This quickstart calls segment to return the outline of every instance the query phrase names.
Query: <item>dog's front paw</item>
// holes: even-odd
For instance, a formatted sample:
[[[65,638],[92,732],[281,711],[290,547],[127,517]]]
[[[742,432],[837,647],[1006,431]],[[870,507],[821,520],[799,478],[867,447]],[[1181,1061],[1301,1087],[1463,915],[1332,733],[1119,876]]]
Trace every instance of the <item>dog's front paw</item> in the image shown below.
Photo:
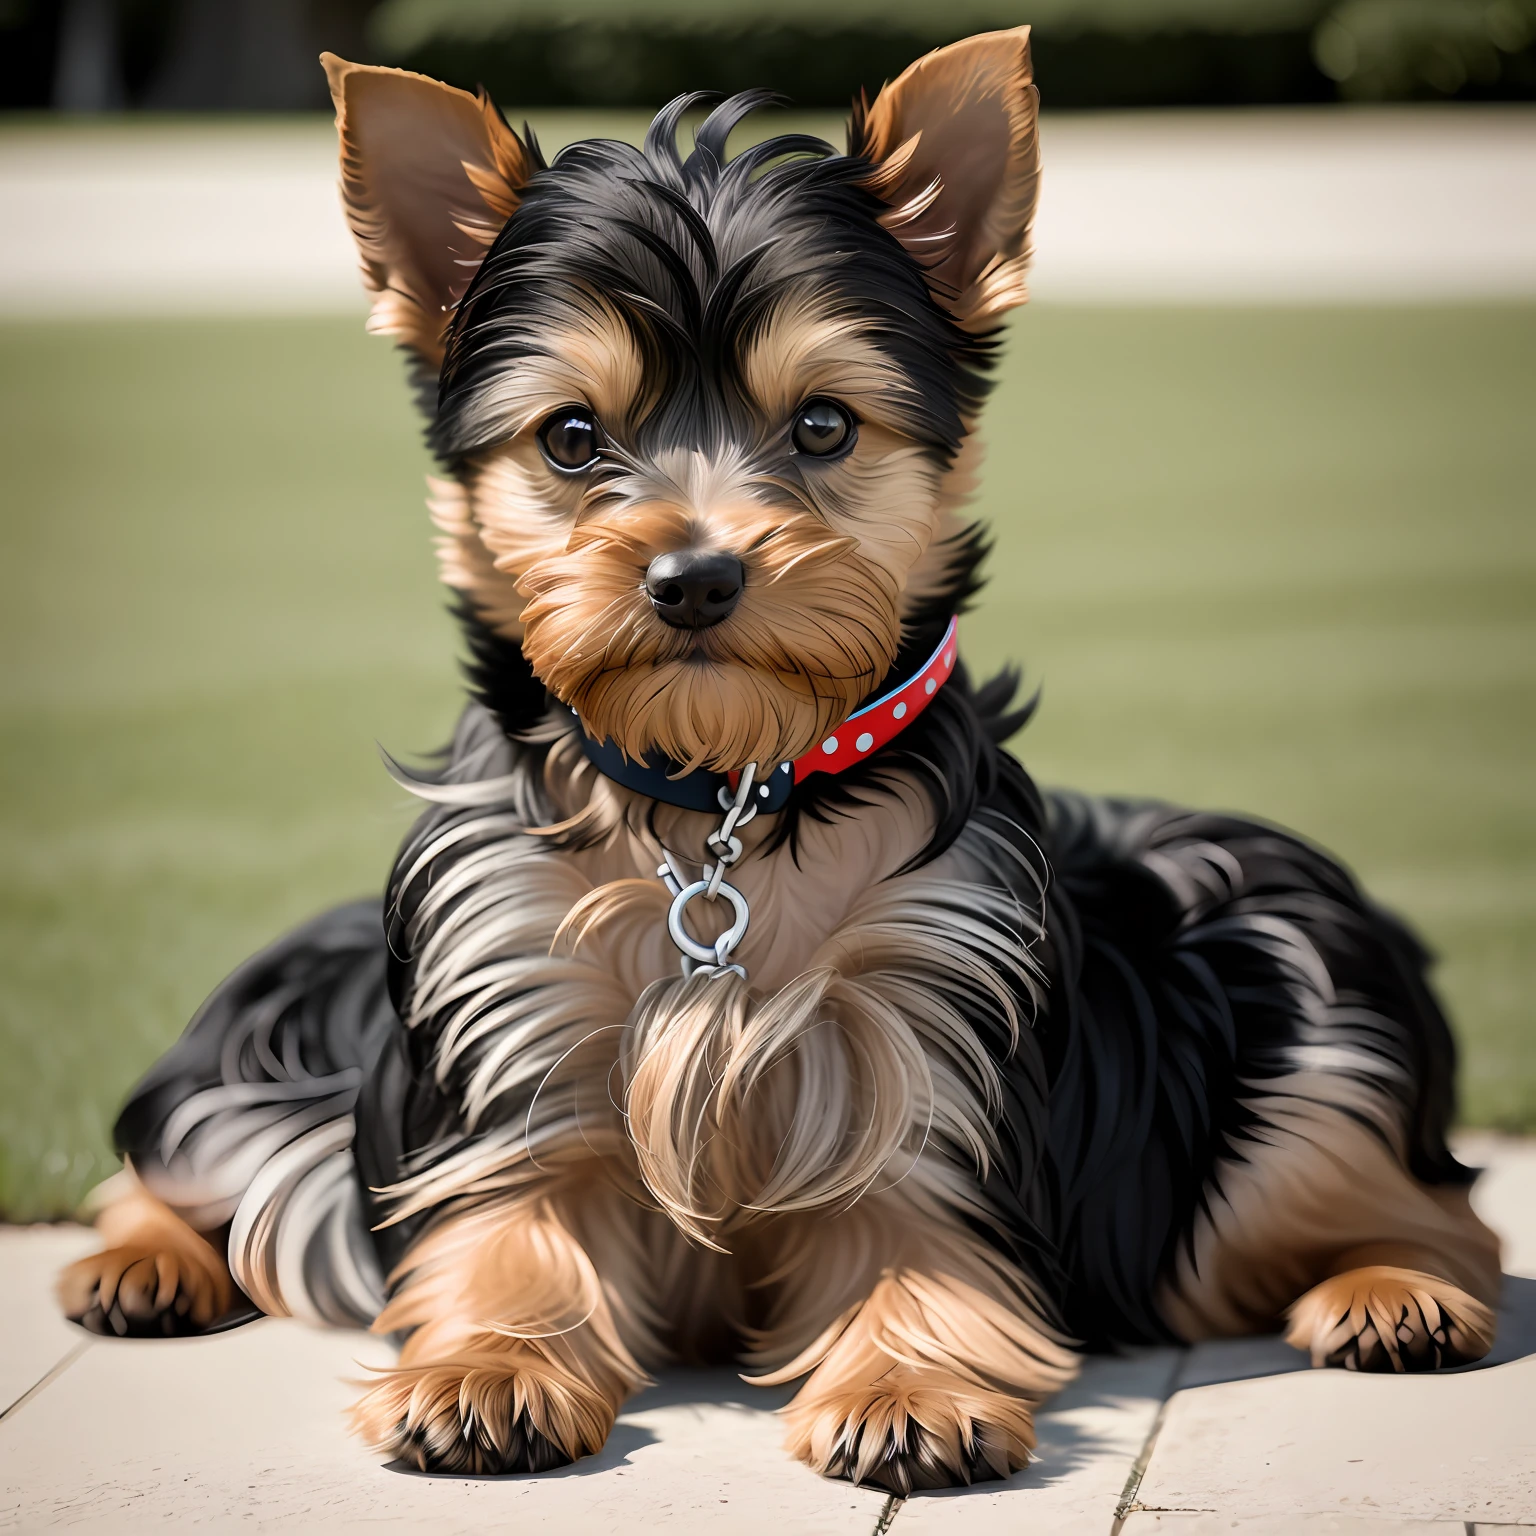
[[[1492,1310],[1451,1283],[1417,1271],[1372,1265],[1331,1277],[1302,1296],[1288,1311],[1287,1342],[1309,1353],[1313,1365],[1377,1372],[1424,1371],[1480,1359],[1492,1346],[1495,1322]]]
[[[884,1381],[835,1401],[824,1399],[792,1403],[786,1411],[791,1427],[788,1449],[824,1475],[886,1490],[900,1497],[919,1491],[1004,1479],[1027,1464],[1035,1439],[1028,1407],[1020,1401],[992,1393],[956,1393],[935,1387],[906,1388]]]
[[[57,1293],[66,1317],[95,1334],[124,1337],[178,1336],[205,1332],[229,1313],[234,1290],[226,1269],[210,1248],[205,1256],[193,1246],[144,1242],[108,1248],[69,1265],[58,1277]]]
[[[352,1427],[374,1448],[426,1473],[478,1476],[547,1472],[601,1449],[614,1420],[614,1409],[584,1385],[532,1368],[511,1366],[503,1355],[482,1358],[466,1357],[433,1364],[403,1366],[387,1372],[351,1410]]]

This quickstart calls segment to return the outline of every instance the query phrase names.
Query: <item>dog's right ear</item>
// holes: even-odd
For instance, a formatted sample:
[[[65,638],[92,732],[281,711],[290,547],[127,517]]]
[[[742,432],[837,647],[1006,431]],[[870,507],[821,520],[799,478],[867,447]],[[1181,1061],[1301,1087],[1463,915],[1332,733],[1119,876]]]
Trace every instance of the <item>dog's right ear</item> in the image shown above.
[[[350,63],[328,53],[322,55],[336,109],[345,213],[360,250],[365,287],[376,293],[368,329],[398,338],[435,374],[443,359],[445,333],[454,309],[491,244],[516,206],[522,189],[537,166],[535,159],[482,90],[478,97],[413,72]]]

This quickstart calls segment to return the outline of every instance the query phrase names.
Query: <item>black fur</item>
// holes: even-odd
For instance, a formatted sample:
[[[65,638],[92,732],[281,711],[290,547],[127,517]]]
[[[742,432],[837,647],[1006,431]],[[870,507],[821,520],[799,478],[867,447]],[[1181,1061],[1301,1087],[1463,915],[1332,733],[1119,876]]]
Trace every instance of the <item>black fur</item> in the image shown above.
[[[1410,1171],[1427,1183],[1465,1183],[1471,1177],[1446,1148],[1456,1056],[1448,1025],[1423,980],[1425,953],[1401,924],[1368,901],[1341,867],[1296,837],[1259,823],[1145,802],[1097,800],[1061,792],[1050,797],[1049,845],[1055,874],[1052,1018],[1046,1030],[1052,1085],[1051,1140],[1058,1203],[1054,1229],[1070,1284],[1067,1313],[1075,1333],[1093,1342],[1168,1337],[1151,1304],[1154,1288],[1196,1215],[1223,1145],[1262,1157],[1256,1134],[1264,1124],[1263,1086],[1329,1047],[1335,1072],[1361,1081],[1392,1102],[1395,1122],[1408,1131]]]
[[[1167,1337],[1154,1297],[1219,1177],[1220,1155],[1262,1157],[1266,1083],[1326,1056],[1328,1073],[1366,1084],[1403,1138],[1410,1172],[1428,1184],[1464,1184],[1470,1177],[1446,1147],[1456,1059],[1449,1028],[1424,978],[1427,956],[1409,931],[1365,898],[1343,868],[1299,838],[1256,822],[1144,802],[1041,792],[1002,744],[1030,717],[1032,702],[1014,710],[1012,674],[975,690],[961,667],[926,711],[884,750],[839,777],[813,776],[797,789],[774,834],[792,843],[805,821],[857,817],[870,790],[893,775],[917,780],[932,803],[936,830],[914,863],[931,861],[980,820],[1011,850],[1010,875],[1021,906],[1041,917],[1046,1000],[1014,1044],[1003,1010],[965,994],[953,998],[998,1066],[1004,1093],[984,1231],[1037,1282],[1045,1310],[1094,1346]],[[983,390],[991,343],[962,334],[930,298],[916,266],[875,222],[873,197],[857,184],[861,164],[812,139],[779,139],[726,161],[726,134],[762,98],[749,95],[718,107],[683,160],[672,142],[686,99],[659,116],[643,150],[603,142],[573,146],[535,177],[458,310],[442,375],[431,441],[450,467],[482,450],[467,403],[496,372],[541,347],[541,333],[579,284],[611,294],[642,344],[664,401],[642,427],[653,440],[710,446],[752,430],[732,369],[737,343],[793,274],[820,270],[904,374],[907,429],[941,462],[952,457]],[[234,973],[135,1092],[117,1125],[117,1145],[142,1170],[172,1174],[181,1143],[167,1130],[194,1095],[233,1089],[294,1138],[326,1116],[354,1114],[358,1194],[384,1271],[398,1261],[424,1218],[388,1227],[376,1191],[469,1141],[458,1110],[472,1055],[439,1084],[424,1070],[438,1019],[407,1033],[399,1019],[415,980],[410,921],[426,891],[482,847],[483,829],[410,878],[423,848],[474,823],[476,811],[433,807],[405,841],[384,907],[353,905],[316,920]],[[550,701],[520,650],[460,603],[473,705],[442,771],[486,751],[536,785],[548,742],[529,735],[548,718]],[[949,588],[912,614],[889,684],[915,670],[974,591],[985,542],[974,530],[954,547]],[[930,1446],[890,1446],[876,1481],[898,1493],[952,1478]],[[526,1097],[496,1105],[493,1124],[530,1112]],[[545,1456],[530,1440],[519,1453],[530,1467]],[[990,1475],[979,1453],[969,1476]]]
[[[827,1475],[885,1490],[901,1500],[913,1493],[1000,1480],[1007,1474],[988,1460],[980,1426],[971,1425],[972,1439],[959,1445],[961,1464],[953,1466],[949,1449],[940,1438],[911,1417],[902,1436],[887,1435],[874,1464],[860,1479],[856,1473],[869,1429],[862,1425],[839,1440],[832,1453]]]
[[[571,1464],[572,1458],[536,1428],[525,1409],[513,1418],[511,1424],[492,1433],[491,1427],[477,1421],[466,1431],[433,1435],[420,1425],[401,1424],[402,1441],[399,1460],[409,1468],[432,1473],[484,1477],[548,1472]]]
[[[271,1091],[247,1093],[245,1103],[269,1107],[277,1118],[298,1118],[304,1127],[352,1110],[360,1083],[399,1024],[386,996],[378,900],[351,903],[310,921],[240,966],[199,1009],[174,1049],[150,1070],[119,1117],[113,1132],[119,1152],[131,1152],[141,1172],[170,1166],[177,1153],[159,1134],[174,1111],[193,1096],[235,1081]]]
[[[1399,922],[1368,901],[1338,864],[1289,834],[1254,822],[1149,803],[1039,793],[1017,762],[994,742],[1002,690],[973,696],[960,670],[915,727],[891,745],[929,771],[934,793],[990,821],[1049,885],[1046,907],[1047,1006],[1013,1051],[1004,1020],[969,997],[956,999],[1000,1067],[1007,1101],[998,1128],[1003,1150],[985,1186],[998,1218],[988,1233],[1037,1277],[1075,1335],[1097,1345],[1168,1337],[1154,1309],[1155,1287],[1194,1219],[1222,1147],[1252,1145],[1263,1099],[1236,1089],[1282,1075],[1316,1045],[1344,1047],[1355,1057],[1351,1072],[1391,1099],[1408,1139],[1411,1172],[1427,1183],[1462,1184],[1471,1177],[1447,1149],[1456,1053],[1447,1024],[1424,980],[1425,952]],[[143,1168],[162,1158],[165,1120],[193,1093],[222,1082],[279,1083],[283,1070],[323,1081],[288,1110],[296,1135],[326,1104],[357,1109],[359,1180],[368,1208],[380,1215],[372,1191],[462,1142],[453,1111],[462,1082],[431,1085],[420,1071],[431,1033],[405,1032],[381,995],[385,968],[397,1002],[410,991],[413,961],[402,939],[417,894],[397,883],[387,902],[389,942],[368,905],[343,908],[306,926],[230,977],[132,1097],[117,1126],[118,1147]],[[429,810],[403,848],[399,867],[469,812]],[[376,1232],[384,1267],[397,1262],[418,1222]],[[265,1030],[271,1049],[230,1046]],[[1320,963],[1336,994],[1324,998],[1314,973]]]
[[[554,324],[583,293],[600,292],[615,306],[637,339],[657,401],[630,447],[641,453],[677,443],[713,452],[729,441],[752,444],[789,480],[798,473],[784,433],[763,441],[763,427],[744,395],[737,368],[742,341],[761,325],[776,300],[814,271],[824,292],[897,367],[905,382],[891,402],[908,434],[946,463],[964,438],[963,414],[973,414],[985,395],[993,343],[967,335],[932,301],[917,265],[875,220],[883,205],[860,182],[869,164],[804,134],[774,138],[726,159],[725,140],[744,116],[774,98],[754,91],[726,100],[700,126],[692,153],[680,157],[675,138],[682,115],[706,97],[680,97],[656,118],[641,149],[613,140],[573,144],[533,177],[461,301],[452,324],[429,443],[450,468],[492,445],[470,407],[482,388],[519,360],[544,353]]]

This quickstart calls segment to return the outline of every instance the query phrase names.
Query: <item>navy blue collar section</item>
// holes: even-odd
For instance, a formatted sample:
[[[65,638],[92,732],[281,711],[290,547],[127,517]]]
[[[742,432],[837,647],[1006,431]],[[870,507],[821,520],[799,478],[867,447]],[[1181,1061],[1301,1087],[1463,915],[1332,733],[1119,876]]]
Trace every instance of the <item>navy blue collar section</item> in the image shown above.
[[[597,741],[578,728],[581,744],[586,756],[601,773],[626,788],[667,804],[694,811],[722,813],[719,790],[727,789],[727,806],[733,793],[726,775],[703,769],[681,774],[680,766],[659,752],[649,752],[643,760],[629,758],[610,740]],[[793,763],[782,764],[754,791],[758,810],[767,813],[779,811],[787,802],[795,782]]]

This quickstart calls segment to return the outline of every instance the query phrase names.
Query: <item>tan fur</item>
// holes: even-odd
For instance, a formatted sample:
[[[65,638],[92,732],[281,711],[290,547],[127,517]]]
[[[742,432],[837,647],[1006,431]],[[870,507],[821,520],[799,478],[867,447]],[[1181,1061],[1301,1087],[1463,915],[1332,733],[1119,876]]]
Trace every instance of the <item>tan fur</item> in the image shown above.
[[[976,522],[967,509],[976,492],[985,452],[984,439],[974,430],[966,438],[950,468],[940,483],[932,534],[922,552],[907,573],[901,599],[903,615],[914,612],[952,590],[951,567]]]
[[[574,530],[562,548],[521,573],[525,655],[555,695],[578,709],[591,734],[611,737],[635,756],[654,745],[685,765],[733,766],[750,760],[772,765],[807,751],[844,719],[891,665],[899,638],[898,582],[851,537],[813,517],[766,506],[728,484],[682,489],[672,497],[596,513]],[[728,624],[696,633],[672,629],[658,620],[642,587],[645,569],[657,553],[691,545],[739,552],[746,572],[744,593]]]
[[[565,295],[566,313],[539,337],[537,351],[520,358],[516,367],[498,373],[476,393],[465,407],[466,427],[484,441],[508,441],[533,431],[552,410],[579,402],[590,407],[608,431],[621,438],[634,428],[656,403],[655,385],[647,380],[644,363],[633,334],[610,302],[601,295],[572,286]],[[559,492],[572,481],[547,473],[539,481],[545,501],[568,502]]]
[[[95,1226],[105,1248],[63,1269],[57,1281],[57,1294],[67,1317],[80,1318],[97,1302],[109,1314],[115,1304],[129,1321],[144,1322],[172,1309],[204,1328],[231,1309],[233,1284],[222,1255],[190,1226],[144,1188],[130,1169],[101,1184],[93,1196]]]
[[[1495,1328],[1494,1310],[1444,1279],[1413,1269],[1377,1263],[1354,1266],[1360,1254],[1340,1256],[1341,1271],[1312,1289],[1287,1309],[1287,1342],[1308,1353],[1314,1368],[1343,1360],[1350,1368],[1403,1370],[1480,1359],[1491,1349]]]
[[[599,736],[610,736],[634,756],[655,745],[685,764],[773,763],[800,755],[832,731],[887,672],[901,640],[903,590],[936,539],[961,532],[955,509],[972,487],[971,462],[947,477],[901,432],[890,408],[889,366],[806,293],[779,306],[743,358],[743,373],[768,431],[776,430],[798,401],[818,392],[836,394],[862,419],[858,445],[845,460],[813,473],[805,501],[770,478],[752,476],[743,460],[674,452],[620,479],[589,483],[558,475],[544,462],[534,437],[541,420],[564,401],[584,401],[615,431],[643,406],[632,342],[621,322],[594,305],[591,335],[554,337],[547,359],[520,366],[496,412],[509,440],[480,459],[459,494],[434,485],[434,517],[447,537],[440,546],[443,574],[499,632],[520,640],[539,677]],[[745,594],[729,624],[695,634],[670,629],[654,615],[643,588],[645,569],[659,553],[690,546],[731,551],[744,562]]]
[[[856,319],[829,306],[825,296],[808,277],[799,292],[782,300],[748,339],[742,353],[740,369],[742,381],[766,423],[783,423],[797,404],[813,395],[830,395],[853,406],[861,418],[893,426],[891,393],[904,382],[889,357],[862,335]]]
[[[952,997],[989,1002],[1003,1032],[1030,1026],[1014,1000],[1039,1005],[1037,904],[1006,893],[997,870],[1009,851],[980,817],[919,873],[900,873],[932,836],[933,810],[915,782],[887,778],[845,820],[802,820],[795,845],[771,849],[769,817],[745,826],[733,878],[752,906],[738,976],[681,978],[655,870],[664,852],[697,867],[717,818],[650,803],[600,776],[580,750],[563,706],[532,732],[550,745],[543,783],[519,776],[503,736],[479,738],[460,777],[413,787],[454,810],[401,873],[413,974],[405,1025],[431,1028],[437,1086],[454,1084],[464,1144],[430,1148],[384,1196],[396,1221],[426,1215],[374,1327],[409,1337],[352,1415],[369,1443],[431,1467],[486,1473],[509,1463],[581,1457],[601,1447],[622,1401],[660,1360],[744,1350],[765,1383],[810,1375],[786,1414],[792,1452],[832,1475],[958,1480],[1020,1468],[1035,1444],[1031,1410],[1076,1368],[1026,1275],[983,1239],[1001,1093],[997,1068]],[[634,339],[602,294],[576,295],[567,320],[463,407],[477,453],[432,494],[442,573],[586,727],[635,756],[657,747],[686,767],[773,766],[814,748],[887,676],[914,608],[946,586],[979,456],[973,439],[947,471],[905,431],[890,363],[819,296],[810,274],[755,326],[739,365],[760,440],[719,451],[629,451],[656,399]],[[1459,1194],[1423,1188],[1365,1124],[1392,1124],[1378,1103],[1340,1103],[1349,1078],[1300,1072],[1259,1148],[1234,1149],[1160,1305],[1186,1339],[1272,1327],[1289,1310],[1293,1341],[1324,1359],[1346,1346],[1392,1361],[1487,1347],[1498,1247]],[[892,232],[922,263],[935,296],[963,326],[986,332],[1022,300],[1040,166],[1027,27],[968,40],[918,61],[856,118],[851,135]],[[377,301],[372,322],[437,366],[449,315],[530,174],[529,157],[489,103],[416,76],[328,61],[342,141],[345,203]],[[229,1294],[229,1276],[208,1246],[140,1188],[122,1203],[115,1247],[65,1277],[69,1300],[163,1306],[180,1291],[200,1318]],[[730,551],[743,563],[743,595],[727,622],[693,633],[662,624],[643,589],[654,556],[684,549]],[[823,393],[845,402],[860,423],[853,452],[779,476],[755,467],[802,400]],[[539,451],[539,424],[567,403],[593,411],[609,444],[599,471],[558,475]],[[699,938],[720,933],[726,915],[706,907],[689,914]]]
[[[876,164],[871,187],[892,206],[885,223],[925,266],[934,295],[969,329],[990,330],[1005,312],[1028,299],[1025,278],[1031,254],[1029,242],[1039,188],[1038,93],[1033,83],[1028,26],[973,37],[928,54],[883,88],[866,113],[856,115],[850,130],[850,147]]]
[[[1035,1442],[1031,1409],[1075,1376],[1078,1360],[1069,1346],[1040,1320],[1038,1305],[1022,1275],[962,1225],[953,1212],[918,1188],[905,1186],[865,1200],[836,1223],[799,1220],[772,1229],[774,1272],[763,1282],[773,1294],[767,1323],[755,1336],[757,1359],[782,1363],[755,1379],[765,1384],[813,1372],[786,1411],[788,1450],[820,1472],[863,1480],[892,1446],[923,1448],[959,1481],[969,1480],[968,1466],[981,1465],[1002,1478],[1026,1464]]]
[[[596,1151],[627,1159],[654,1199],[688,1230],[710,1242],[734,1214],[847,1204],[895,1163],[903,1172],[934,1135],[987,1158],[994,1070],[967,1027],[923,977],[961,978],[1011,1010],[1005,975],[1029,982],[1033,961],[1011,929],[1020,915],[985,887],[972,833],[922,874],[892,877],[928,836],[929,814],[909,785],[874,793],[861,817],[835,828],[809,825],[797,848],[766,849],[767,819],[746,826],[738,881],[755,914],[740,954],[752,984],[684,985],[664,925],[666,894],[654,875],[664,843],[685,860],[701,861],[711,818],[661,806],[651,831],[648,803],[596,775],[579,751],[564,743],[551,753],[549,795],[557,811],[596,796],[610,810],[606,836],[595,848],[555,854],[531,839],[509,852],[505,888],[476,867],[473,900],[500,903],[488,973],[509,1001],[450,980],[466,1023],[446,1025],[439,1061],[495,1030],[499,1048],[481,1058],[464,1112],[470,1125],[513,1068],[541,1084],[528,1124],[489,1137],[396,1188],[402,1216],[449,1199],[519,1188]],[[453,907],[461,924],[475,915],[457,875],[435,884],[427,908]],[[430,979],[440,951],[466,944],[461,928],[449,926],[418,961]],[[966,938],[991,946],[996,961],[985,966],[967,958]],[[414,1001],[424,1017],[442,1004],[430,980]],[[711,937],[707,909],[696,926]]]
[[[1024,1277],[963,1226],[934,1191],[918,1181],[872,1195],[834,1221],[781,1216],[744,1235],[739,1256],[714,1258],[681,1241],[677,1228],[616,1193],[605,1172],[591,1165],[574,1176],[444,1221],[414,1248],[402,1268],[402,1289],[374,1326],[380,1331],[414,1327],[397,1368],[383,1374],[354,1410],[354,1427],[375,1446],[415,1457],[425,1436],[439,1465],[490,1469],[464,1421],[497,1439],[520,1412],[570,1457],[587,1454],[603,1442],[619,1403],[643,1380],[643,1367],[675,1354],[713,1359],[745,1342],[763,1385],[813,1372],[786,1414],[791,1451],[821,1471],[867,1471],[888,1436],[924,1441],[955,1471],[982,1462],[1001,1476],[1025,1464],[1034,1441],[1029,1410],[1071,1378],[1077,1366],[1072,1350],[1044,1324]],[[851,1437],[862,1447],[858,1468],[840,1464],[838,1448]]]
[[[428,476],[428,509],[438,533],[435,543],[440,578],[451,591],[464,595],[484,622],[509,639],[520,640],[523,599],[516,589],[515,578],[498,569],[473,517],[467,490],[457,481]]]
[[[511,1427],[521,1416],[571,1460],[599,1450],[611,1428],[618,1406],[646,1377],[624,1334],[639,1344],[654,1337],[658,1316],[640,1310],[652,1289],[633,1220],[617,1193],[597,1182],[553,1184],[527,1199],[488,1203],[442,1220],[413,1247],[397,1278],[402,1286],[374,1324],[375,1331],[412,1330],[396,1367],[386,1370],[352,1410],[352,1427],[373,1446],[419,1458],[469,1471],[497,1470],[493,1452],[504,1451]],[[588,1248],[603,1258],[599,1270]],[[473,1426],[490,1444],[479,1444]]]
[[[539,423],[563,403],[586,404],[620,443],[653,403],[631,332],[600,294],[592,294],[539,353],[502,374],[466,411],[480,436],[499,443],[466,473],[462,488],[432,487],[443,575],[498,632],[521,641],[538,674],[596,736],[609,736],[634,756],[656,746],[688,766],[732,767],[795,758],[825,738],[887,672],[901,641],[903,607],[941,579],[947,542],[965,530],[956,510],[973,480],[970,462],[946,479],[898,426],[889,362],[825,306],[810,280],[764,319],[742,359],[742,375],[767,433],[779,432],[797,402],[817,393],[841,398],[863,423],[854,453],[809,475],[805,498],[729,459],[710,464],[687,452],[596,483],[554,473],[534,441]],[[528,168],[525,152],[486,102],[397,71],[369,70],[329,60],[343,146],[346,200],[371,286],[382,293],[374,322],[436,362],[443,324],[498,220],[511,211]],[[933,114],[937,90],[971,92],[986,123],[988,149],[1026,168],[985,192],[950,170],[955,187],[934,206],[977,223],[978,237],[1021,264],[1034,180],[1027,38],[1003,33],[930,57],[881,94],[867,122],[870,153],[885,152],[894,124],[915,124],[920,142],[899,164],[929,179],[944,135]],[[745,595],[729,624],[694,635],[667,628],[652,611],[642,588],[646,566],[658,553],[689,547],[729,550],[744,561]],[[999,109],[1010,126],[998,145],[990,123]],[[459,232],[474,248],[453,249]]]
[[[512,211],[532,167],[525,150],[484,93],[477,97],[408,71],[353,64],[327,53],[322,56],[335,105],[341,152],[343,206],[360,251],[365,288],[377,294],[368,326],[374,333],[396,337],[435,370],[443,357],[443,339],[453,306],[465,290],[481,258]]]
[[[1006,1401],[1024,1379],[1042,1391],[1068,1356],[1037,1331],[1023,1279],[967,1234],[959,1215],[988,1216],[963,1162],[988,1163],[997,1086],[992,1063],[928,977],[988,991],[1006,1012],[1015,986],[1029,987],[1033,961],[1017,933],[1021,913],[988,891],[975,832],[919,875],[895,874],[929,834],[929,811],[911,785],[877,791],[862,816],[835,829],[809,824],[797,851],[766,848],[767,819],[746,826],[739,878],[755,913],[742,954],[753,980],[682,980],[662,923],[666,896],[653,874],[663,843],[685,860],[700,860],[712,818],[646,802],[604,779],[565,740],[552,749],[546,791],[555,814],[582,811],[592,847],[548,853],[535,836],[515,845],[504,886],[486,865],[441,879],[428,897],[462,922],[433,943],[473,950],[478,893],[502,902],[484,972],[507,988],[507,1004],[444,971],[439,994],[434,950],[419,956],[423,1011],[462,996],[464,1027],[448,1019],[443,1053],[462,1048],[469,1023],[499,1031],[507,1049],[482,1060],[465,1116],[495,1095],[497,1074],[515,1067],[538,1074],[539,1095],[525,1122],[436,1162],[394,1191],[400,1213],[469,1201],[485,1218],[463,1241],[457,1216],[409,1257],[403,1291],[378,1326],[416,1326],[402,1369],[368,1396],[360,1424],[380,1443],[407,1446],[403,1417],[433,1436],[456,1390],[505,1405],[528,1364],[474,1328],[464,1344],[462,1320],[526,1307],[524,1296],[577,1296],[580,1263],[567,1248],[515,1239],[526,1261],[567,1266],[558,1283],[479,1259],[556,1199],[563,1230],[589,1245],[639,1231],[616,1252],[589,1250],[613,1320],[602,1349],[648,1363],[665,1349],[717,1350],[745,1336],[759,1365],[799,1357],[798,1375],[833,1350],[855,1310],[912,1242],[931,1249],[941,1227],[944,1258],[932,1275],[889,1281],[891,1322],[870,1315],[841,1348],[817,1421],[894,1338],[946,1316],[950,1342],[911,1389],[919,1421],[936,1421],[938,1398],[970,1371],[952,1431],[968,1437],[974,1420],[998,1464],[1021,1464],[1027,1413]],[[630,1379],[565,1360],[565,1391],[584,1406],[550,1419],[570,1454]],[[628,1194],[621,1204],[588,1203],[596,1183]],[[686,1321],[694,1338],[679,1337],[665,1319]],[[547,1395],[550,1365],[540,1356],[538,1378]]]
[[[1443,1279],[1486,1306],[1496,1306],[1500,1287],[1499,1241],[1473,1213],[1464,1190],[1424,1186],[1403,1168],[1402,1153],[1385,1139],[1388,1121],[1367,1099],[1347,1105],[1348,1080],[1337,1073],[1325,1079],[1299,1074],[1291,1082],[1266,1086],[1268,1131],[1219,1165],[1215,1187],[1159,1303],[1164,1317],[1186,1340],[1263,1331],[1276,1326],[1289,1306],[1314,1286],[1348,1269],[1382,1262]],[[1350,1108],[1378,1122],[1382,1135],[1351,1117]]]
[[[754,995],[735,979],[660,982],[642,997],[625,1036],[626,1109],[645,1184],[676,1223],[702,1240],[750,1215],[850,1205],[884,1177],[924,1178],[919,1166],[931,1139],[966,1148],[984,1167],[992,1150],[990,1119],[999,1094],[993,1067],[964,1021],[925,979],[949,976],[1009,1007],[999,971],[970,959],[959,944],[973,924],[989,943],[1004,931],[984,889],[946,881],[943,869],[886,881],[862,897],[793,981],[771,993]],[[1010,957],[1003,947],[999,959],[1027,968],[1022,951]]]

